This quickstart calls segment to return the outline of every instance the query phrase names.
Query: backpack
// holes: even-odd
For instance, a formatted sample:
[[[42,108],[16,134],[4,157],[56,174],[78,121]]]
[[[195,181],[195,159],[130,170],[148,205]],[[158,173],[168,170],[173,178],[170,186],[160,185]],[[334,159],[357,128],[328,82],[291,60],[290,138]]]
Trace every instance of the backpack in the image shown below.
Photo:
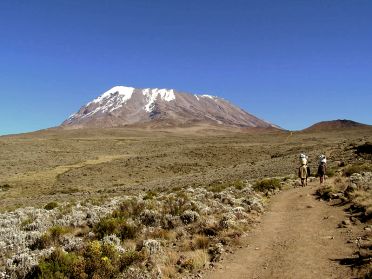
[[[320,175],[324,175],[326,171],[326,164],[324,163],[322,163],[319,165],[318,172]]]

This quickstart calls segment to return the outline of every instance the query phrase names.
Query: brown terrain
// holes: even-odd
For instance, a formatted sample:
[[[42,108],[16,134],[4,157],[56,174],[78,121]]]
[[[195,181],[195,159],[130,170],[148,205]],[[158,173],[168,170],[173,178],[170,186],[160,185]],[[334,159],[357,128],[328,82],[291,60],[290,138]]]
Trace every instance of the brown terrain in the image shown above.
[[[232,278],[344,278],[351,278],[355,276],[349,266],[339,264],[349,258],[355,250],[355,240],[361,233],[363,226],[341,228],[337,227],[345,217],[344,206],[332,206],[316,199],[314,193],[320,182],[316,181],[311,183],[305,188],[300,187],[283,192],[273,198],[268,209],[261,222],[253,231],[249,233],[243,247],[231,255],[228,255],[218,271],[210,273],[207,277],[212,279]]]
[[[137,247],[134,241],[144,241],[150,238],[161,239],[169,257],[162,265],[163,278],[196,278],[203,276],[210,278],[355,278],[362,276],[354,262],[358,239],[371,239],[366,233],[372,229],[370,221],[372,202],[370,187],[351,195],[346,188],[352,183],[345,175],[348,171],[361,173],[372,170],[370,149],[372,140],[372,128],[368,126],[300,132],[288,132],[275,129],[246,129],[201,126],[180,129],[131,129],[127,128],[95,129],[52,129],[26,134],[0,137],[0,211],[5,213],[30,206],[41,209],[51,202],[61,206],[59,212],[70,212],[61,205],[69,203],[70,208],[78,203],[96,205],[105,204],[114,198],[130,195],[148,203],[150,211],[168,199],[172,200],[174,193],[193,202],[185,203],[186,212],[192,213],[196,202],[201,209],[204,204],[215,205],[222,210],[241,210],[229,200],[237,201],[243,198],[246,190],[256,198],[250,187],[256,187],[262,179],[271,178],[278,179],[283,187],[281,192],[262,189],[260,195],[266,208],[260,222],[255,225],[260,218],[260,209],[250,210],[246,220],[238,220],[240,227],[223,229],[221,221],[209,225],[213,218],[224,218],[225,211],[204,217],[192,224],[185,222],[179,228],[167,230],[161,227],[152,231],[147,229],[148,223],[136,224],[136,229],[147,232],[130,240],[124,239],[122,244]],[[317,179],[304,188],[297,188],[298,154],[302,152],[308,153],[310,169],[315,173],[319,154],[327,154],[329,179],[319,194],[319,187]],[[88,236],[93,232],[97,233],[97,227],[68,228],[77,234],[73,237],[86,237],[84,241],[92,241]],[[226,246],[221,263],[215,253],[218,242]],[[193,189],[202,193],[194,198],[203,196],[206,188],[208,199],[193,201]],[[353,224],[347,221],[345,227],[338,228],[341,222],[357,219]],[[34,219],[19,221],[25,227]],[[135,213],[131,218],[136,222],[141,221]],[[168,212],[166,204],[161,212]],[[319,196],[329,201],[318,200]],[[96,241],[103,241],[96,235]],[[190,260],[187,255],[194,255]]]
[[[358,128],[368,127],[368,125],[349,120],[335,120],[331,121],[325,121],[317,123],[305,129],[304,131],[312,132],[321,131],[331,130],[340,129],[345,129]]]
[[[278,131],[260,131],[243,132],[236,130],[191,129],[149,131],[121,129],[101,129],[65,130],[55,129],[0,138],[0,184],[9,185],[8,191],[0,193],[0,211],[28,205],[41,205],[53,200],[60,201],[81,198],[106,198],[117,193],[159,188],[180,187],[203,185],[221,180],[256,179],[267,177],[293,175],[297,167],[297,154],[304,151],[311,157],[310,164],[314,171],[317,163],[315,158],[320,153],[326,153],[330,159],[330,169],[335,168],[339,160],[352,160],[353,149],[347,149],[351,143],[362,142],[369,138],[371,129],[353,129],[311,134],[307,133],[289,133]]]

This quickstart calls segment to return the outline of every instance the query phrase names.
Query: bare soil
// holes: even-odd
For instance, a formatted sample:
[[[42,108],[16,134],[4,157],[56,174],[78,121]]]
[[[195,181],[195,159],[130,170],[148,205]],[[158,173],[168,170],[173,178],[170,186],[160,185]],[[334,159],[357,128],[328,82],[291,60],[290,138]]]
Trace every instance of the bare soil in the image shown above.
[[[323,201],[318,201],[313,194],[319,182],[312,182],[309,186],[291,189],[280,193],[272,199],[268,212],[263,216],[262,221],[249,235],[243,248],[239,250],[234,254],[228,255],[219,269],[208,274],[207,278],[213,279],[234,278],[339,278],[353,278],[352,269],[339,263],[351,257],[356,248],[355,243],[348,243],[356,239],[362,228],[355,226],[344,228],[338,228],[338,224],[346,217],[342,206],[331,206]]]

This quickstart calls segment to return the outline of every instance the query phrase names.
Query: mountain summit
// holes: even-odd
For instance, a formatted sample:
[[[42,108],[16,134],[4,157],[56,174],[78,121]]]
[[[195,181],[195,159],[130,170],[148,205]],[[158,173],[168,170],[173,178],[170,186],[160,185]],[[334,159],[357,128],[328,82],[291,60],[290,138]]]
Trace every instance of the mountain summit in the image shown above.
[[[235,127],[274,128],[278,128],[277,126],[262,120],[233,105],[224,99],[209,95],[196,95],[180,92],[170,89],[137,89],[130,87],[120,86],[116,86],[107,91],[97,98],[80,108],[78,112],[70,116],[67,120],[62,123],[61,127],[82,128],[101,128],[116,127],[132,125],[149,125],[155,127],[180,126],[198,124],[224,125]]]

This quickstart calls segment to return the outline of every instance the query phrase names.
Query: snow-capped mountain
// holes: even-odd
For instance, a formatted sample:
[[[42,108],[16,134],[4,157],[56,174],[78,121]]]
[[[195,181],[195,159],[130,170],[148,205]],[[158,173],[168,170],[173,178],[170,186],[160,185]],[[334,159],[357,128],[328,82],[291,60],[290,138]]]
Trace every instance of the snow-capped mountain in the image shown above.
[[[225,100],[211,95],[196,95],[178,92],[174,90],[162,89],[136,89],[131,87],[117,86],[112,88],[84,106],[77,112],[64,121],[61,126],[75,128],[82,128],[86,127],[97,128],[117,127],[131,125],[141,125],[168,126],[189,125],[201,123],[223,125],[238,127],[254,127],[263,128],[278,127],[272,124],[257,118]]]

